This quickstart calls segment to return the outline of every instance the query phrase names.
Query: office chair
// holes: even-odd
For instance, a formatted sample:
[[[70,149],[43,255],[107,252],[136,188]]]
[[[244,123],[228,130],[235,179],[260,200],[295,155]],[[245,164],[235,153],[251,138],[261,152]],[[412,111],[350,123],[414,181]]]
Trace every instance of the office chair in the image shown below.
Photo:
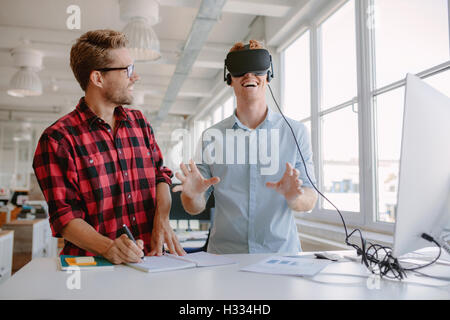
[[[210,230],[212,229],[209,229],[207,238],[204,245],[203,246],[198,248],[199,247],[183,247],[186,253],[191,253],[200,252],[204,251],[205,253],[207,251],[208,241],[209,243]]]
[[[200,252],[202,251],[206,252],[209,240],[211,229],[213,222],[214,216],[215,200],[214,196],[214,192],[213,190],[207,202],[206,209],[208,210],[209,208],[210,212],[210,229],[209,227],[207,238],[204,245],[200,248],[196,247],[195,248],[191,247],[186,247],[182,248],[188,253]]]

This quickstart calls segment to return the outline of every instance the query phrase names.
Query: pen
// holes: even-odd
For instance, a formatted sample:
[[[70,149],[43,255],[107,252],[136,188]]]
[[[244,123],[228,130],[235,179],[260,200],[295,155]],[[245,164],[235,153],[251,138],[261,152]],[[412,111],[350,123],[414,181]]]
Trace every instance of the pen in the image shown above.
[[[136,241],[129,229],[125,224],[123,224],[123,228],[125,232],[131,241],[132,240],[136,245]]]
[[[124,224],[123,225],[123,229],[127,235],[129,239],[133,241],[136,245],[137,244],[136,241],[128,227]],[[145,256],[145,253],[144,254]]]

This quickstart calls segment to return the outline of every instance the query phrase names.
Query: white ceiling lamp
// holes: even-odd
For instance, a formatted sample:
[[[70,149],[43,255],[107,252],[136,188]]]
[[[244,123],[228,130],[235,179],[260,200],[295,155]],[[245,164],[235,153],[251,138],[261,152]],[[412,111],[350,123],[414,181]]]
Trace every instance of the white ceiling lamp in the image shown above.
[[[119,0],[120,10],[120,16],[122,20],[128,21],[128,23],[123,30],[129,42],[129,49],[135,61],[153,61],[158,59],[161,57],[160,48],[160,43],[158,38],[152,27],[159,22],[159,1],[155,0]]]
[[[41,52],[33,49],[30,47],[29,42],[25,42],[24,44],[10,51],[14,61],[14,66],[20,69],[13,75],[10,81],[9,89],[6,91],[10,96],[19,97],[34,96],[38,96],[42,94],[42,83],[37,73],[42,67],[42,59],[43,57]]]

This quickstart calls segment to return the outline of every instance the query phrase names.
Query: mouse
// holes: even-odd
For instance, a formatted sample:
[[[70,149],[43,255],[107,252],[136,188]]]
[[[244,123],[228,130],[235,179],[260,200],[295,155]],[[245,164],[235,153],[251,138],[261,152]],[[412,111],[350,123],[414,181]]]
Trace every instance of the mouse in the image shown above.
[[[327,259],[333,261],[337,261],[339,260],[339,256],[337,256],[337,255],[324,252],[320,252],[313,255],[315,255],[317,259]]]

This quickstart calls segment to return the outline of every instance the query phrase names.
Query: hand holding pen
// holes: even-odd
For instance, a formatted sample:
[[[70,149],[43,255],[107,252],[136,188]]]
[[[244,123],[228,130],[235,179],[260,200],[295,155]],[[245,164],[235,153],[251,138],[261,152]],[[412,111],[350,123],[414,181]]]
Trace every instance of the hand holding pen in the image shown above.
[[[143,248],[144,250],[144,243],[140,239],[136,241],[127,226],[123,224],[123,234],[119,237],[112,241],[110,246],[103,255],[108,260],[115,264],[128,263],[136,263],[141,261],[141,259],[144,255]]]
[[[144,255],[144,245],[143,241],[139,239],[137,242],[131,232],[127,226],[128,225],[123,224],[123,229],[129,240],[131,240],[134,244],[136,246],[132,246],[128,241],[128,247],[132,250],[133,250],[135,254],[137,254],[141,259]],[[137,246],[140,250],[140,252],[135,251]]]

